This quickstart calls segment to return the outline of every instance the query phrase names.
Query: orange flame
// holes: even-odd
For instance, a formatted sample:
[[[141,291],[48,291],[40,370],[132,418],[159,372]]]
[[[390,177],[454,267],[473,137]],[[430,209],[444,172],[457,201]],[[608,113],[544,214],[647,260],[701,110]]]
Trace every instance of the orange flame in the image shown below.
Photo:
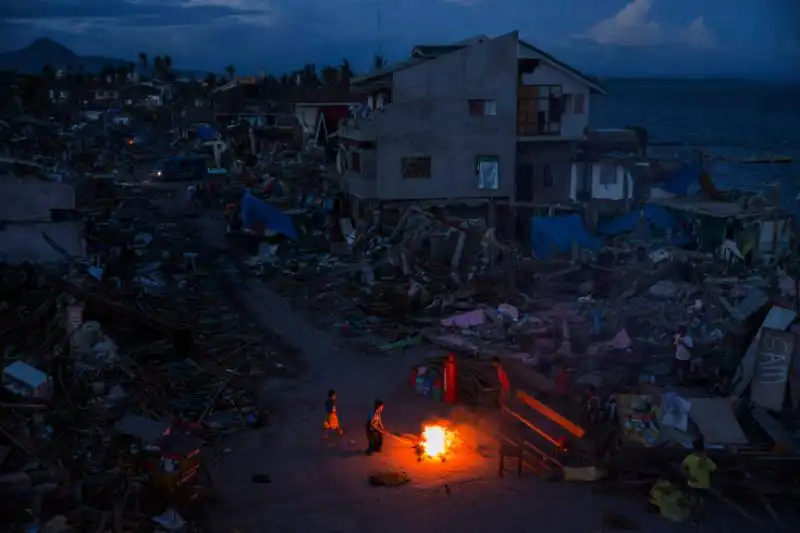
[[[455,442],[454,434],[445,427],[438,425],[428,425],[423,428],[420,445],[425,455],[432,458],[441,457],[452,448]]]

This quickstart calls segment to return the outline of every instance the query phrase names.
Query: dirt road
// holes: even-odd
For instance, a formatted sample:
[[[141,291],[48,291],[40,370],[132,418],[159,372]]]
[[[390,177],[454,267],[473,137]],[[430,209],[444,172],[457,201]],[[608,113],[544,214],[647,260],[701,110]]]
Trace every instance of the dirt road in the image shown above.
[[[692,530],[691,525],[676,525],[648,512],[643,497],[608,497],[591,493],[588,486],[545,482],[532,477],[496,476],[496,459],[490,455],[462,461],[417,463],[410,448],[398,442],[387,442],[386,454],[364,457],[365,438],[363,428],[372,402],[378,396],[386,402],[384,422],[391,431],[415,432],[424,418],[432,414],[433,405],[409,398],[407,383],[408,368],[422,356],[418,351],[401,356],[359,356],[351,352],[339,334],[318,330],[296,309],[258,280],[250,280],[238,294],[257,323],[278,333],[303,352],[309,372],[291,385],[265,384],[277,411],[274,422],[264,429],[249,433],[230,444],[231,452],[215,464],[214,473],[220,500],[212,514],[211,526],[216,533],[324,533],[438,533],[452,529],[465,533],[492,531],[499,533],[533,532],[568,533],[600,531],[600,515],[608,510],[624,514],[649,533],[668,533]],[[343,439],[322,440],[323,403],[329,388],[338,390],[340,416],[349,433]],[[369,487],[368,474],[387,468],[407,470],[413,483],[395,489]],[[754,528],[743,520],[726,513],[716,513],[704,531],[751,532]],[[251,483],[252,474],[269,474],[271,484]],[[218,235],[208,242],[222,246]]]

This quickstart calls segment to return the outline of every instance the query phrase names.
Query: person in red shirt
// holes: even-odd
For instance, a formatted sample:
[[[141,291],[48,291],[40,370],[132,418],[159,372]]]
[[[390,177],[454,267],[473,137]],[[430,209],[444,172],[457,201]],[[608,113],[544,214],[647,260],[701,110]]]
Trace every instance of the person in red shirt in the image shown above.
[[[507,403],[510,397],[511,387],[509,379],[499,357],[495,357],[492,359],[493,365],[496,369],[500,387],[499,402],[501,408],[507,405]]]

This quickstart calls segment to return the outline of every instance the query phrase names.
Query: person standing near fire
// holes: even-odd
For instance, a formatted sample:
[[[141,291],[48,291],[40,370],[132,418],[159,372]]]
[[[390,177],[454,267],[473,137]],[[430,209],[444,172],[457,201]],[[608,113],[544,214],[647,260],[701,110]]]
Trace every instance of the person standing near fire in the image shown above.
[[[335,431],[340,437],[345,433],[341,426],[338,416],[336,406],[336,392],[332,388],[328,393],[328,397],[325,403],[325,410],[326,414],[323,426],[324,431],[323,434],[323,438],[327,440],[329,431]]]
[[[496,369],[500,389],[499,396],[499,404],[501,409],[506,406],[510,398],[511,388],[510,381],[499,357],[494,356],[492,360],[493,365]]]
[[[385,429],[382,423],[382,415],[384,404],[380,399],[375,401],[374,408],[370,414],[366,423],[366,432],[368,444],[366,452],[368,456],[372,454],[381,452],[383,441],[383,437]]]

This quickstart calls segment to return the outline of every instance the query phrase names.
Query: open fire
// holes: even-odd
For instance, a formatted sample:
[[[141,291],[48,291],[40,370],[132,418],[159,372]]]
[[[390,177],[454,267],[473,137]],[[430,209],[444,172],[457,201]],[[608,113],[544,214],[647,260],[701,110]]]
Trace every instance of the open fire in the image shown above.
[[[455,436],[454,432],[440,425],[425,425],[420,440],[419,447],[421,455],[433,458],[440,458],[444,459],[446,453],[452,449],[455,444]]]

